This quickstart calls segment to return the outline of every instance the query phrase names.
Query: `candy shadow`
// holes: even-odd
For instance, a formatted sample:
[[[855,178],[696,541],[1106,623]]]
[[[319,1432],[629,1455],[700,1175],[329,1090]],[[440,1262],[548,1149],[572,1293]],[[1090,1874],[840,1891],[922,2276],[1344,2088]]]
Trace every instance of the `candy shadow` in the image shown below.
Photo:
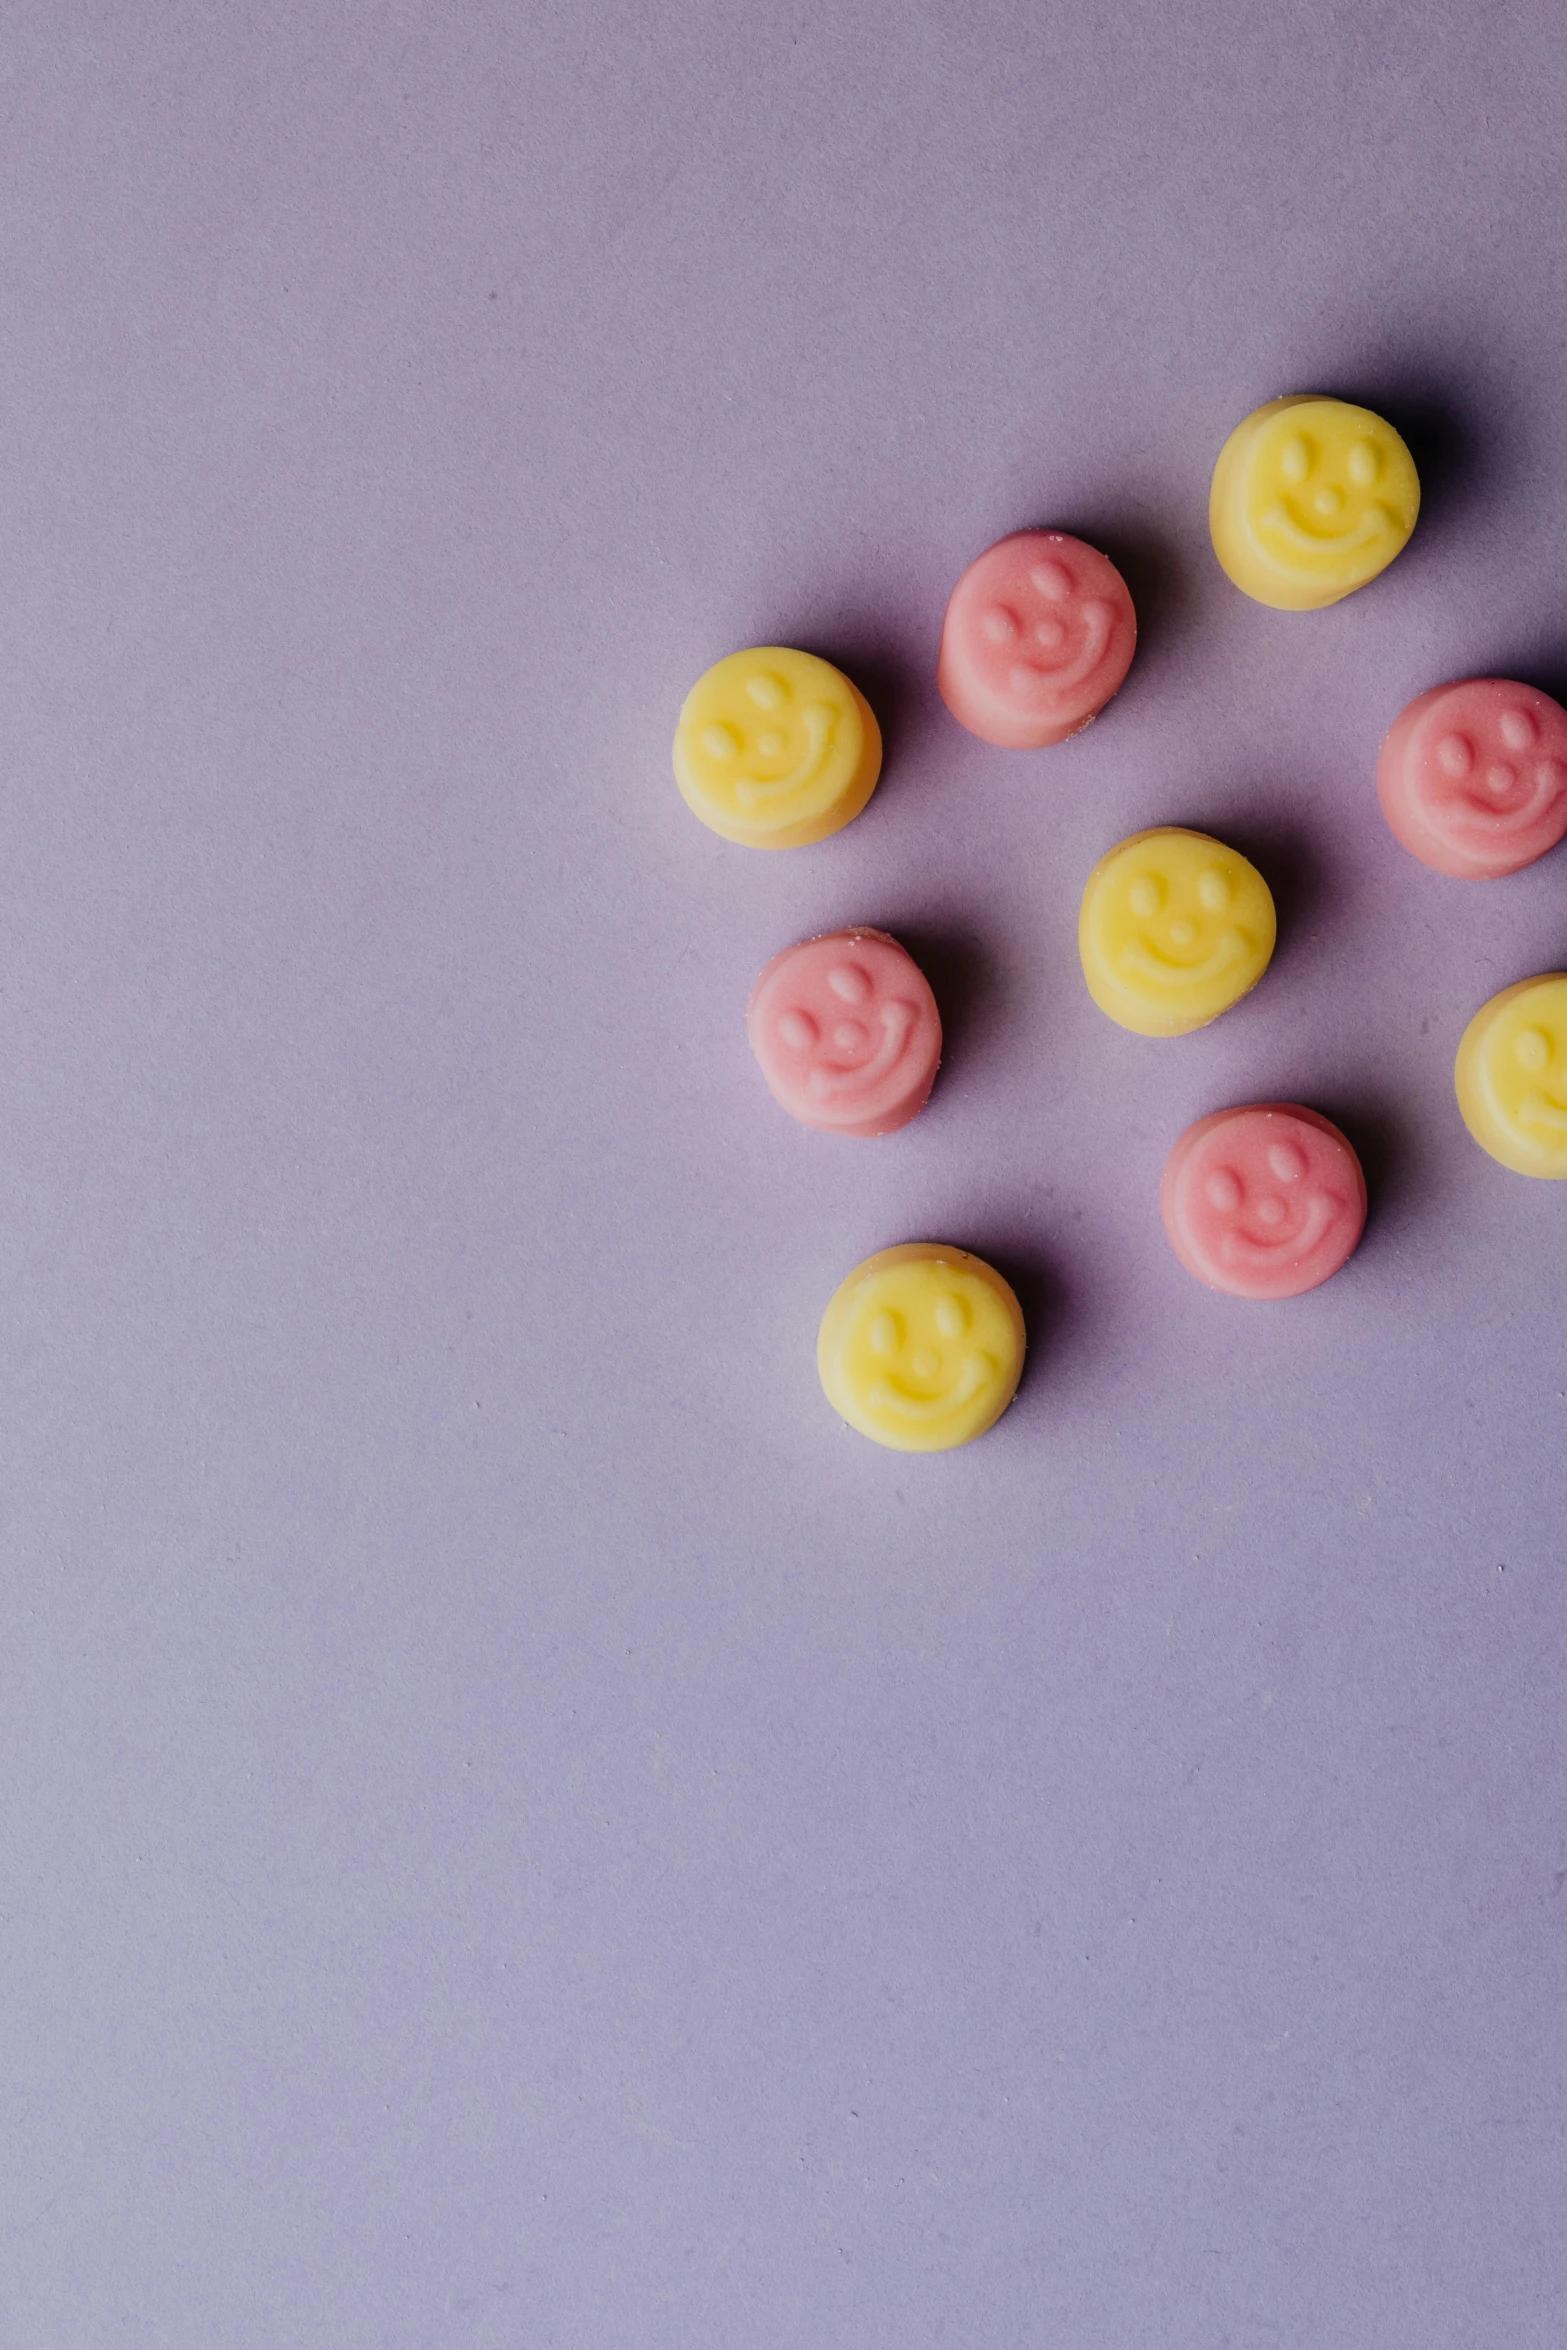
[[[1316,841],[1296,824],[1263,814],[1238,822],[1232,814],[1211,820],[1198,816],[1180,819],[1194,830],[1209,832],[1246,857],[1260,871],[1272,894],[1278,921],[1277,959],[1287,956],[1304,934],[1306,926],[1332,902],[1331,876]]]
[[[987,1225],[982,1219],[977,1227],[966,1222],[962,1245],[982,1258],[1007,1280],[1017,1297],[1025,1324],[1026,1348],[1019,1394],[1025,1395],[1040,1372],[1042,1356],[1057,1356],[1076,1319],[1072,1296],[1058,1265],[1041,1255],[1032,1238],[1011,1224]]]
[[[930,716],[936,694],[933,665],[929,679],[908,656],[879,637],[857,638],[852,628],[835,632],[831,643],[802,639],[801,649],[811,651],[843,671],[867,700],[880,726],[883,748],[883,776],[917,741]]]
[[[980,930],[925,924],[918,920],[891,923],[892,934],[904,945],[931,985],[942,1017],[942,1068],[964,1057],[972,1040],[992,1029],[1005,996],[999,967]]]
[[[1487,446],[1467,414],[1451,394],[1432,385],[1429,380],[1396,373],[1378,381],[1353,383],[1332,395],[1372,410],[1394,426],[1410,449],[1422,485],[1420,528],[1427,528],[1434,521],[1445,528],[1450,518],[1483,494],[1488,486]]]
[[[1029,526],[1063,531],[1098,549],[1111,561],[1126,583],[1137,617],[1137,652],[1132,671],[1150,652],[1162,650],[1165,640],[1194,609],[1197,601],[1190,564],[1184,561],[1173,539],[1152,531],[1128,532],[1112,520],[1100,521],[1090,518]]]
[[[1357,1153],[1366,1180],[1368,1196],[1367,1233],[1394,1227],[1400,1220],[1399,1212],[1409,1201],[1417,1159],[1410,1127],[1382,1101],[1354,1095],[1341,1096],[1314,1091],[1308,1104],[1340,1128]]]

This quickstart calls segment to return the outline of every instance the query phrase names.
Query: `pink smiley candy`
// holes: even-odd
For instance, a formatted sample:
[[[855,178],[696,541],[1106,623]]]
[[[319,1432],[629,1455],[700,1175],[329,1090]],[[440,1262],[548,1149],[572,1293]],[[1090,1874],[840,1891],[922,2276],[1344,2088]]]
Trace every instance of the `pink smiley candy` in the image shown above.
[[[1221,1111],[1197,1121],[1175,1142],[1164,1171],[1159,1202],[1166,1233],[1179,1260],[1199,1281],[1216,1290],[1247,1299],[1278,1299],[1300,1295],[1327,1280],[1349,1259],[1361,1236],[1366,1214],[1366,1187],[1358,1158],[1344,1135],[1319,1113],[1293,1104],[1267,1104]]]
[[[773,1098],[795,1119],[816,1129],[863,1138],[890,1135],[914,1119],[928,1098],[940,1062],[942,1035],[940,1018],[930,986],[906,950],[884,932],[856,928],[791,946],[772,958],[755,985],[748,1010],[748,1034]]]
[[[1000,747],[1036,748],[1058,743],[1084,728],[1121,686],[1136,644],[1136,617],[1130,594],[1117,570],[1104,555],[1078,539],[1058,533],[1027,531],[1009,535],[980,555],[961,577],[946,608],[938,666],[938,686],[952,714],[971,732]]]
[[[1377,788],[1386,819],[1401,844],[1435,870],[1459,878],[1498,878],[1522,869],[1544,855],[1567,834],[1567,711],[1541,690],[1497,678],[1469,679],[1430,690],[1408,705],[1385,737],[1377,764]]]

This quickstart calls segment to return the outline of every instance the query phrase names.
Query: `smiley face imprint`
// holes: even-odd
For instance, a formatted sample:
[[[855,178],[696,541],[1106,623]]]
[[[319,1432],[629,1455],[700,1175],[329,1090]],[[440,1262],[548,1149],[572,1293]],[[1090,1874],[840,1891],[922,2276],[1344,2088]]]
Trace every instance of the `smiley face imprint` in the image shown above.
[[[746,1019],[751,1045],[772,1095],[791,1116],[808,1126],[855,1137],[881,1137],[895,1132],[917,1115],[929,1096],[941,1058],[942,1036],[939,1012],[929,984],[905,949],[884,932],[856,928],[787,947],[767,965],[754,987]]]
[[[1276,916],[1268,886],[1246,858],[1209,836],[1176,828],[1161,828],[1132,836],[1099,861],[1085,889],[1079,921],[1080,956],[1090,995],[1121,1026],[1148,1037],[1178,1035],[1205,1025],[1244,996],[1266,971],[1276,939]]]
[[[937,682],[951,713],[971,732],[1000,747],[1037,748],[1063,741],[1086,726],[1123,683],[1136,646],[1136,618],[1129,591],[1108,558],[1084,542],[1060,533],[1023,530],[996,543],[970,564],[952,593],[944,619]]]
[[[1567,832],[1567,711],[1542,691],[1510,680],[1468,679],[1432,689],[1407,706],[1384,739],[1377,765],[1377,791],[1390,828],[1403,845],[1433,869],[1458,878],[1499,878],[1522,869],[1553,849]]]
[[[1297,1105],[1273,1104],[1234,1108],[1202,1118],[1180,1137],[1169,1156],[1161,1185],[1161,1215],[1173,1250],[1184,1267],[1208,1287],[1239,1297],[1273,1300],[1302,1294],[1336,1274],[1358,1244],[1366,1217],[1366,1189],[1358,1158],[1342,1133],[1321,1115]]]
[[[911,1244],[878,1252],[847,1277],[828,1305],[818,1336],[818,1370],[826,1398],[849,1424],[879,1444],[903,1451],[936,1451],[962,1445],[989,1429],[1011,1401],[1021,1373],[1025,1341],[1022,1314],[1011,1287],[996,1270],[966,1251],[937,1244]]]
[[[881,735],[873,713],[852,683],[824,659],[787,648],[763,647],[729,655],[699,678],[682,707],[673,746],[675,779],[689,807],[711,830],[742,844],[776,848],[804,845],[829,836],[863,811],[881,771]]]
[[[1455,1085],[1460,1111],[1472,1135],[1491,1156],[1513,1171],[1546,1179],[1567,1179],[1567,974],[1552,973],[1516,983],[1485,1003],[1465,1030],[1455,1062]]]
[[[1369,410],[1316,395],[1295,395],[1268,403],[1246,418],[1225,442],[1215,468],[1210,496],[1210,531],[1218,559],[1231,580],[1256,600],[1279,609],[1319,609],[1369,583],[1402,551],[1416,523],[1420,496],[1418,475],[1408,449],[1393,427]]]

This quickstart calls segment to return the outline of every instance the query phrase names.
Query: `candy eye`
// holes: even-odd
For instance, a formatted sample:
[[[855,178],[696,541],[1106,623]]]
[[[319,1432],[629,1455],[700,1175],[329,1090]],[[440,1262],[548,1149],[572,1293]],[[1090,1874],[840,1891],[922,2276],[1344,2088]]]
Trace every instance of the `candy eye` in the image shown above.
[[[1283,1141],[1272,1145],[1267,1154],[1269,1167],[1279,1181],[1289,1183],[1298,1182],[1305,1172],[1306,1162],[1304,1154],[1294,1142]]]
[[[869,1340],[874,1352],[885,1358],[895,1354],[902,1348],[904,1333],[901,1318],[890,1309],[882,1309],[873,1316],[869,1328]]]
[[[814,1046],[818,1039],[819,1032],[816,1021],[806,1012],[796,1007],[783,1012],[778,1021],[778,1033],[781,1040],[792,1049],[802,1051]]]
[[[1242,1195],[1240,1183],[1234,1172],[1227,1168],[1219,1168],[1210,1173],[1205,1182],[1204,1188],[1208,1201],[1220,1214],[1233,1215],[1240,1206]]]
[[[1380,471],[1380,458],[1372,442],[1361,440],[1350,451],[1347,468],[1351,480],[1362,489],[1369,488],[1376,480]]]
[[[862,1005],[873,992],[870,977],[861,967],[851,964],[843,964],[834,967],[828,976],[828,986],[841,1002],[851,1005]]]
[[[1281,471],[1288,482],[1298,484],[1304,481],[1311,468],[1311,453],[1309,445],[1303,436],[1295,435],[1287,440],[1281,452],[1280,461]]]
[[[1523,708],[1509,708],[1502,713],[1499,722],[1499,731],[1504,744],[1515,752],[1527,751],[1537,741],[1539,729],[1533,715]]]
[[[1072,594],[1072,581],[1070,575],[1061,564],[1054,561],[1045,561],[1032,567],[1029,576],[1032,584],[1041,595],[1052,601],[1064,601]]]
[[[969,1324],[970,1312],[966,1302],[954,1293],[942,1294],[935,1307],[934,1316],[937,1329],[945,1339],[955,1340],[962,1336]]]
[[[1541,1074],[1550,1063],[1553,1053],[1553,1041],[1544,1031],[1536,1027],[1529,1027],[1522,1031],[1515,1040],[1514,1051],[1517,1061],[1525,1071],[1531,1074]]]
[[[735,729],[723,724],[715,724],[705,728],[700,738],[702,748],[707,755],[716,760],[726,761],[735,758],[740,748],[740,738]]]
[[[758,672],[746,681],[746,692],[756,706],[765,711],[775,711],[782,707],[787,695],[787,688],[784,681],[773,673]]]
[[[997,604],[987,608],[981,617],[980,625],[983,632],[990,641],[998,645],[1014,643],[1020,632],[1020,625],[1016,616],[1008,607]]]
[[[1148,919],[1157,913],[1164,901],[1164,886],[1156,875],[1146,873],[1139,876],[1131,883],[1128,894],[1128,902],[1132,910],[1139,918]]]
[[[1198,894],[1201,903],[1208,912],[1216,914],[1223,912],[1231,903],[1232,893],[1231,884],[1225,875],[1216,868],[1209,867],[1201,874],[1198,885]]]

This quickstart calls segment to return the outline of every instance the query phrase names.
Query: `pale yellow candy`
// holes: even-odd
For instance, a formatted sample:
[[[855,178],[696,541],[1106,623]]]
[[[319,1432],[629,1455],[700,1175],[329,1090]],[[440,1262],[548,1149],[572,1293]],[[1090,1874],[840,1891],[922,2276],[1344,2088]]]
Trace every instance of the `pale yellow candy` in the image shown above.
[[[827,1398],[850,1425],[879,1444],[903,1451],[928,1452],[960,1446],[989,1429],[1011,1401],[1022,1369],[1025,1337],[1021,1308],[1007,1281],[983,1260],[956,1247],[921,1242],[890,1248],[867,1259],[843,1282],[828,1305],[818,1336],[818,1369]]]
[[[1402,551],[1414,528],[1421,498],[1418,475],[1408,448],[1394,428],[1366,408],[1315,395],[1294,395],[1267,403],[1245,419],[1227,439],[1216,463],[1210,495],[1210,529],[1216,556],[1232,581],[1254,599],[1277,609],[1306,610],[1327,606],[1370,582]]]
[[[1084,891],[1079,924],[1080,957],[1090,994],[1101,1009],[1122,1026],[1145,1036],[1171,1036],[1202,1027],[1228,1009],[1259,981],[1271,960],[1276,936],[1276,914],[1268,885],[1246,858],[1210,836],[1179,828],[1160,828],[1133,835],[1099,860]]]
[[[1567,974],[1551,973],[1516,983],[1489,1000],[1469,1023],[1460,1042],[1455,1067],[1455,1086],[1462,1117],[1476,1141],[1501,1164],[1523,1174],[1549,1179],[1567,1179]]]
[[[765,848],[792,848],[823,839],[851,821],[866,806],[879,778],[882,745],[878,723],[864,698],[841,672],[817,656],[782,647],[760,647],[732,654],[708,669],[690,691],[680,713],[673,749],[674,774],[687,804],[703,823],[729,840]]]

